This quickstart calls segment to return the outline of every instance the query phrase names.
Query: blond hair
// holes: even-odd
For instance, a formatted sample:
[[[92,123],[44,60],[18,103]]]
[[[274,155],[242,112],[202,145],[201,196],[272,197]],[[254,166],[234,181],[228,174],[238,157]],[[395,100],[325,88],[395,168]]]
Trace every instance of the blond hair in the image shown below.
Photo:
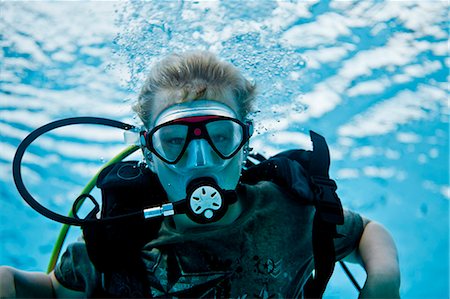
[[[174,104],[204,99],[220,101],[226,104],[232,103],[237,106],[237,112],[240,118],[244,118],[251,110],[252,102],[254,98],[255,90],[255,85],[249,82],[232,64],[220,60],[212,53],[200,51],[202,52],[189,52],[177,54],[171,54],[160,61],[153,66],[140,92],[137,103],[133,106],[133,110],[137,113],[145,126],[149,127],[151,118],[156,116],[151,113],[155,108],[155,104],[161,104],[167,107]],[[158,97],[163,91],[167,94],[166,98]]]

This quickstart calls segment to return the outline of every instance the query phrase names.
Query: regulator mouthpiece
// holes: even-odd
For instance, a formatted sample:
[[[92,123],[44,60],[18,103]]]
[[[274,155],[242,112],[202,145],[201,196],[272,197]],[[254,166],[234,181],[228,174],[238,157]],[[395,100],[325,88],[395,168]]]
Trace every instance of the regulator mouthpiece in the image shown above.
[[[200,178],[193,181],[188,185],[186,193],[187,193],[187,209],[186,213],[190,219],[198,223],[211,223],[220,220],[224,215],[228,208],[228,201],[224,199],[228,193],[220,188],[213,179],[204,177],[206,178]]]

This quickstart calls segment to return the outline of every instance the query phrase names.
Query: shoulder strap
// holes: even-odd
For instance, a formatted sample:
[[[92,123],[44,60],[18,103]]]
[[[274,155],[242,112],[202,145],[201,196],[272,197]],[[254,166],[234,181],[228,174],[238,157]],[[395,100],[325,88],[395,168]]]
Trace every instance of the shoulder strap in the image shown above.
[[[313,151],[301,150],[289,150],[278,154],[266,160],[261,156],[250,156],[261,164],[247,163],[250,167],[243,173],[242,182],[253,184],[262,180],[268,180],[272,181],[293,194],[301,201],[315,206],[315,211],[312,236],[315,273],[314,277],[306,284],[303,295],[307,298],[321,298],[328,282],[334,270],[336,260],[335,255],[334,238],[338,237],[335,226],[344,223],[343,209],[339,198],[336,193],[337,185],[329,176],[330,156],[328,147],[324,137],[310,130],[310,135],[313,146]],[[300,181],[308,180],[307,186]]]
[[[343,209],[339,198],[336,193],[337,185],[329,176],[330,157],[328,147],[324,137],[310,130],[310,132],[313,148],[309,165],[309,171],[315,199],[314,203],[316,207],[314,218],[312,238],[315,269],[315,274],[313,278],[308,281],[304,289],[304,294],[305,298],[322,298],[324,292],[328,282],[333,272],[336,261],[334,243],[334,238],[338,237],[336,229],[336,225],[343,224],[344,220]]]

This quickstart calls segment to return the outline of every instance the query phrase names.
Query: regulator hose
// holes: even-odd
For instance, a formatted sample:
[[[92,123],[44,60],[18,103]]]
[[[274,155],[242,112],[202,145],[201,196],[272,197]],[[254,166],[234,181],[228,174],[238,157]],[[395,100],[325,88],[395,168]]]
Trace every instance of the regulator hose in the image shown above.
[[[119,162],[139,149],[139,146],[135,145],[130,145],[102,166],[97,172],[89,181],[83,189],[80,194],[89,194],[96,184],[99,175],[102,170],[112,164]],[[50,273],[55,267],[60,254],[62,249],[63,244],[69,231],[70,225],[67,224],[63,224],[58,235],[56,242],[55,242],[47,268],[47,273]],[[74,209],[72,208],[69,213],[70,219],[73,215]]]
[[[14,157],[12,167],[14,181],[18,191],[25,201],[37,212],[50,219],[68,225],[81,226],[100,222],[121,221],[128,219],[130,217],[136,217],[137,213],[99,219],[83,219],[73,215],[74,217],[65,216],[52,211],[40,204],[30,193],[27,189],[23,181],[21,166],[22,160],[28,146],[40,136],[54,129],[66,126],[78,124],[90,124],[101,125],[118,128],[126,131],[136,129],[136,127],[119,121],[104,118],[94,117],[73,117],[51,122],[33,131],[22,141],[18,147]],[[71,211],[76,211],[78,207],[73,207]],[[80,196],[88,197],[88,194],[81,194]],[[94,203],[95,207],[99,206]]]

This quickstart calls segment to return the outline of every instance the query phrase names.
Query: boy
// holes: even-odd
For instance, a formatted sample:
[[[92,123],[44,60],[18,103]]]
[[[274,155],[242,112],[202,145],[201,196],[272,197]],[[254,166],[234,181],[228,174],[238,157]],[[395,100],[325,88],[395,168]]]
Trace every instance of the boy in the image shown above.
[[[186,212],[166,218],[156,239],[150,240],[142,249],[140,257],[144,270],[101,274],[90,261],[84,243],[71,244],[52,274],[27,273],[6,267],[0,269],[1,297],[70,297],[77,298],[98,296],[139,297],[279,297],[299,297],[314,267],[312,240],[314,207],[303,204],[290,193],[271,182],[261,182],[254,185],[240,184],[241,171],[249,150],[248,141],[251,135],[251,124],[245,118],[250,111],[256,88],[251,84],[231,65],[206,52],[195,52],[168,56],[154,66],[141,91],[135,110],[143,122],[146,129],[141,136],[144,158],[149,169],[156,174],[170,202],[174,204],[186,201]],[[335,239],[335,254],[337,260],[345,258],[360,262],[367,272],[367,279],[360,296],[364,298],[398,298],[400,281],[397,253],[393,240],[383,227],[350,211],[345,211],[344,224],[337,227],[337,231],[342,237]],[[305,197],[310,196],[310,190],[306,190]]]

